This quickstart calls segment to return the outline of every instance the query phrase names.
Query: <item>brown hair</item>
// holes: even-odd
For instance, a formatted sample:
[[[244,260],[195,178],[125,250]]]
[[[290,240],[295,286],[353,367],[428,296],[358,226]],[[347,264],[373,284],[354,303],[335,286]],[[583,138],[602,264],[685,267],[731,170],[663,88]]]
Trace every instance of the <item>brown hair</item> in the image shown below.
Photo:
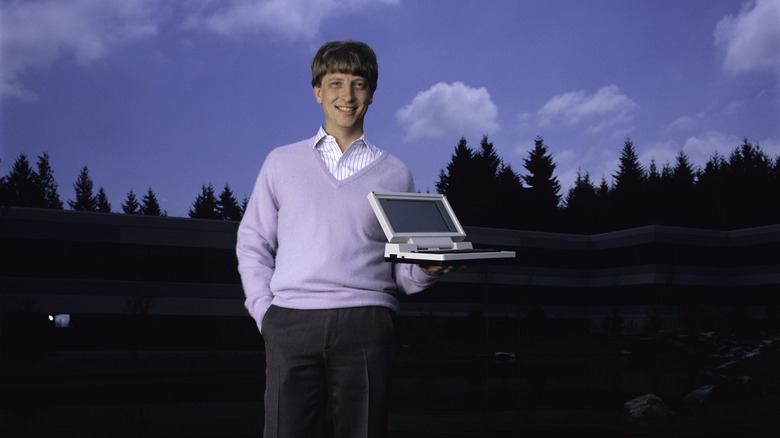
[[[322,45],[313,58],[311,67],[312,73],[312,87],[320,87],[323,77],[329,73],[346,73],[363,77],[368,81],[371,94],[377,89],[378,67],[376,56],[373,50],[365,43],[346,40],[348,41],[331,41]]]

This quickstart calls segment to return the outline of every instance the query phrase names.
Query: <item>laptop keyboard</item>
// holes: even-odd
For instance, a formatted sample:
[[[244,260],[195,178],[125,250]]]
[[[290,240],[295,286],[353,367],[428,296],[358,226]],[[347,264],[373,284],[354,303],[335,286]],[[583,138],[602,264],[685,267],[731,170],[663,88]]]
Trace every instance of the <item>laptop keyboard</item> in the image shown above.
[[[470,249],[447,249],[425,250],[416,250],[411,252],[417,253],[436,254],[449,254],[470,253],[493,252],[497,251],[493,249],[476,249],[472,248]]]

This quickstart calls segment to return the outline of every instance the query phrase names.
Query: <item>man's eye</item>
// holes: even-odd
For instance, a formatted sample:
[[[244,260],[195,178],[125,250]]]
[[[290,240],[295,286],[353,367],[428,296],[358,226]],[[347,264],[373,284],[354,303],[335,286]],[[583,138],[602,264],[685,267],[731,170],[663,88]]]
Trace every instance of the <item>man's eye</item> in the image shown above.
[[[337,81],[334,81],[330,83],[330,86],[334,88],[337,88],[341,86],[341,82]]]
[[[366,87],[366,83],[364,82],[355,82],[354,84],[355,88],[362,89],[364,89]]]

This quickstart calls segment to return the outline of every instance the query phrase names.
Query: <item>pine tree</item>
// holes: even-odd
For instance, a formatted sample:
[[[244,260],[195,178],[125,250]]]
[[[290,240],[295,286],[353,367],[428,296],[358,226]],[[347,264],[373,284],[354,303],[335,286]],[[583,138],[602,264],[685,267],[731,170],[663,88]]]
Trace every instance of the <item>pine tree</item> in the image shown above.
[[[670,224],[682,226],[696,226],[702,206],[696,183],[698,171],[692,166],[688,156],[681,150],[676,156],[675,165],[663,174],[664,183],[664,191],[662,195],[665,199],[665,207]]]
[[[49,164],[49,155],[45,151],[38,159],[37,165],[38,169],[36,176],[36,181],[43,196],[45,205],[46,208],[57,209],[63,209],[63,203],[60,199],[58,192],[58,185],[54,179],[53,172]]]
[[[21,153],[13,165],[11,171],[5,181],[5,189],[8,205],[27,207],[42,208],[46,208],[46,201],[45,196],[38,182],[38,177],[32,169],[25,153]]]
[[[249,198],[245,196],[242,201],[241,208],[241,215],[243,218],[244,213],[245,213],[249,202]]]
[[[71,209],[78,211],[98,211],[98,200],[93,194],[93,182],[89,176],[87,166],[84,166],[81,171],[78,178],[73,185],[76,195],[75,201],[69,200],[68,203]]]
[[[630,139],[626,139],[619,160],[619,170],[614,176],[615,183],[610,198],[610,208],[618,226],[625,227],[632,227],[654,223],[657,219],[650,214],[653,210],[649,203],[647,185],[648,178],[643,168],[640,164],[633,144]]]
[[[157,216],[164,216],[162,211],[155,195],[150,186],[146,194],[143,198],[139,209],[140,213],[144,215]]]
[[[684,187],[689,187],[695,184],[697,172],[692,165],[687,155],[681,150],[676,157],[676,164],[672,170],[671,177],[674,185],[679,188]]]
[[[725,204],[729,206],[729,228],[741,228],[773,223],[780,218],[775,217],[769,204],[777,204],[777,198],[771,197],[771,184],[773,169],[772,161],[761,149],[760,145],[752,145],[748,139],[744,139],[743,143],[734,149],[729,157],[726,168],[726,173],[729,183],[724,188]]]
[[[132,189],[129,192],[125,201],[122,205],[122,209],[125,214],[129,214],[134,215],[141,214],[140,206]]]
[[[475,187],[471,179],[474,175],[476,166],[473,150],[469,147],[465,138],[461,138],[455,149],[450,161],[445,170],[441,170],[439,174],[439,180],[436,184],[437,192],[445,195],[458,215],[461,222],[468,225],[478,225],[479,219],[471,213],[475,210],[472,206],[477,196]]]
[[[467,142],[465,138],[461,138],[445,170],[441,170],[439,174],[439,180],[436,184],[437,192],[445,195],[450,198],[454,198],[459,194],[464,194],[467,187],[468,187],[467,180],[473,166],[473,150],[467,146]]]
[[[209,184],[208,186],[202,186],[202,191],[200,195],[198,195],[192,207],[189,211],[189,218],[212,219],[221,219],[220,215],[217,209],[217,200],[215,196],[213,185]]]
[[[561,187],[554,173],[556,166],[541,136],[534,139],[534,147],[529,153],[529,157],[524,160],[524,167],[529,173],[522,178],[528,186],[527,193],[527,208],[530,214],[528,226],[534,229],[551,229],[557,223],[558,208],[561,198],[560,191]]]
[[[522,184],[520,175],[515,172],[509,164],[502,164],[499,170],[497,178],[498,180],[496,192],[496,205],[498,209],[495,219],[494,226],[502,228],[515,229],[519,227],[523,222],[524,215],[523,212],[525,191]]]
[[[697,216],[701,226],[708,228],[728,228],[728,206],[724,204],[725,199],[724,195],[727,190],[729,179],[727,168],[727,163],[724,157],[716,152],[710,158],[705,165],[699,177],[697,187],[697,191],[702,200],[702,207]]]
[[[519,179],[510,166],[504,164],[486,135],[481,140],[479,151],[475,152],[469,147],[465,138],[461,138],[446,169],[441,171],[436,186],[439,193],[446,195],[462,224],[474,226],[497,227],[516,227],[520,209],[519,202],[522,189]]]
[[[111,206],[106,195],[103,187],[101,186],[98,191],[97,195],[95,197],[96,204],[98,212],[109,213],[111,212]]]
[[[242,214],[242,210],[234,196],[228,184],[226,184],[217,203],[217,209],[221,218],[224,220],[228,220],[237,221],[241,220]]]
[[[597,196],[597,189],[591,180],[588,171],[583,175],[581,170],[578,170],[574,185],[569,190],[565,200],[565,205],[566,209],[579,210],[587,209],[591,208]]]
[[[624,145],[619,161],[619,168],[618,173],[614,175],[615,183],[615,191],[620,192],[635,192],[641,189],[644,183],[647,179],[644,170],[640,164],[633,144],[630,139],[626,139]]]
[[[7,185],[5,176],[0,176],[0,205],[10,205],[9,201],[10,198]],[[2,163],[2,159],[0,157],[0,163]]]

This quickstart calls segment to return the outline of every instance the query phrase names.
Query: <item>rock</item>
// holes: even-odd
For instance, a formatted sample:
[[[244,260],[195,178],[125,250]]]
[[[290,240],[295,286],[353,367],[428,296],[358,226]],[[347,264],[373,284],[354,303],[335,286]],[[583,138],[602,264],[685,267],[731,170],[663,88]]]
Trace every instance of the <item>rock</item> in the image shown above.
[[[635,398],[629,401],[624,404],[624,409],[630,417],[647,419],[654,418],[662,418],[674,415],[674,413],[656,394],[647,394]]]
[[[695,407],[700,406],[706,403],[717,386],[718,385],[712,384],[708,384],[694,390],[690,392],[683,398],[683,402],[690,407]]]

